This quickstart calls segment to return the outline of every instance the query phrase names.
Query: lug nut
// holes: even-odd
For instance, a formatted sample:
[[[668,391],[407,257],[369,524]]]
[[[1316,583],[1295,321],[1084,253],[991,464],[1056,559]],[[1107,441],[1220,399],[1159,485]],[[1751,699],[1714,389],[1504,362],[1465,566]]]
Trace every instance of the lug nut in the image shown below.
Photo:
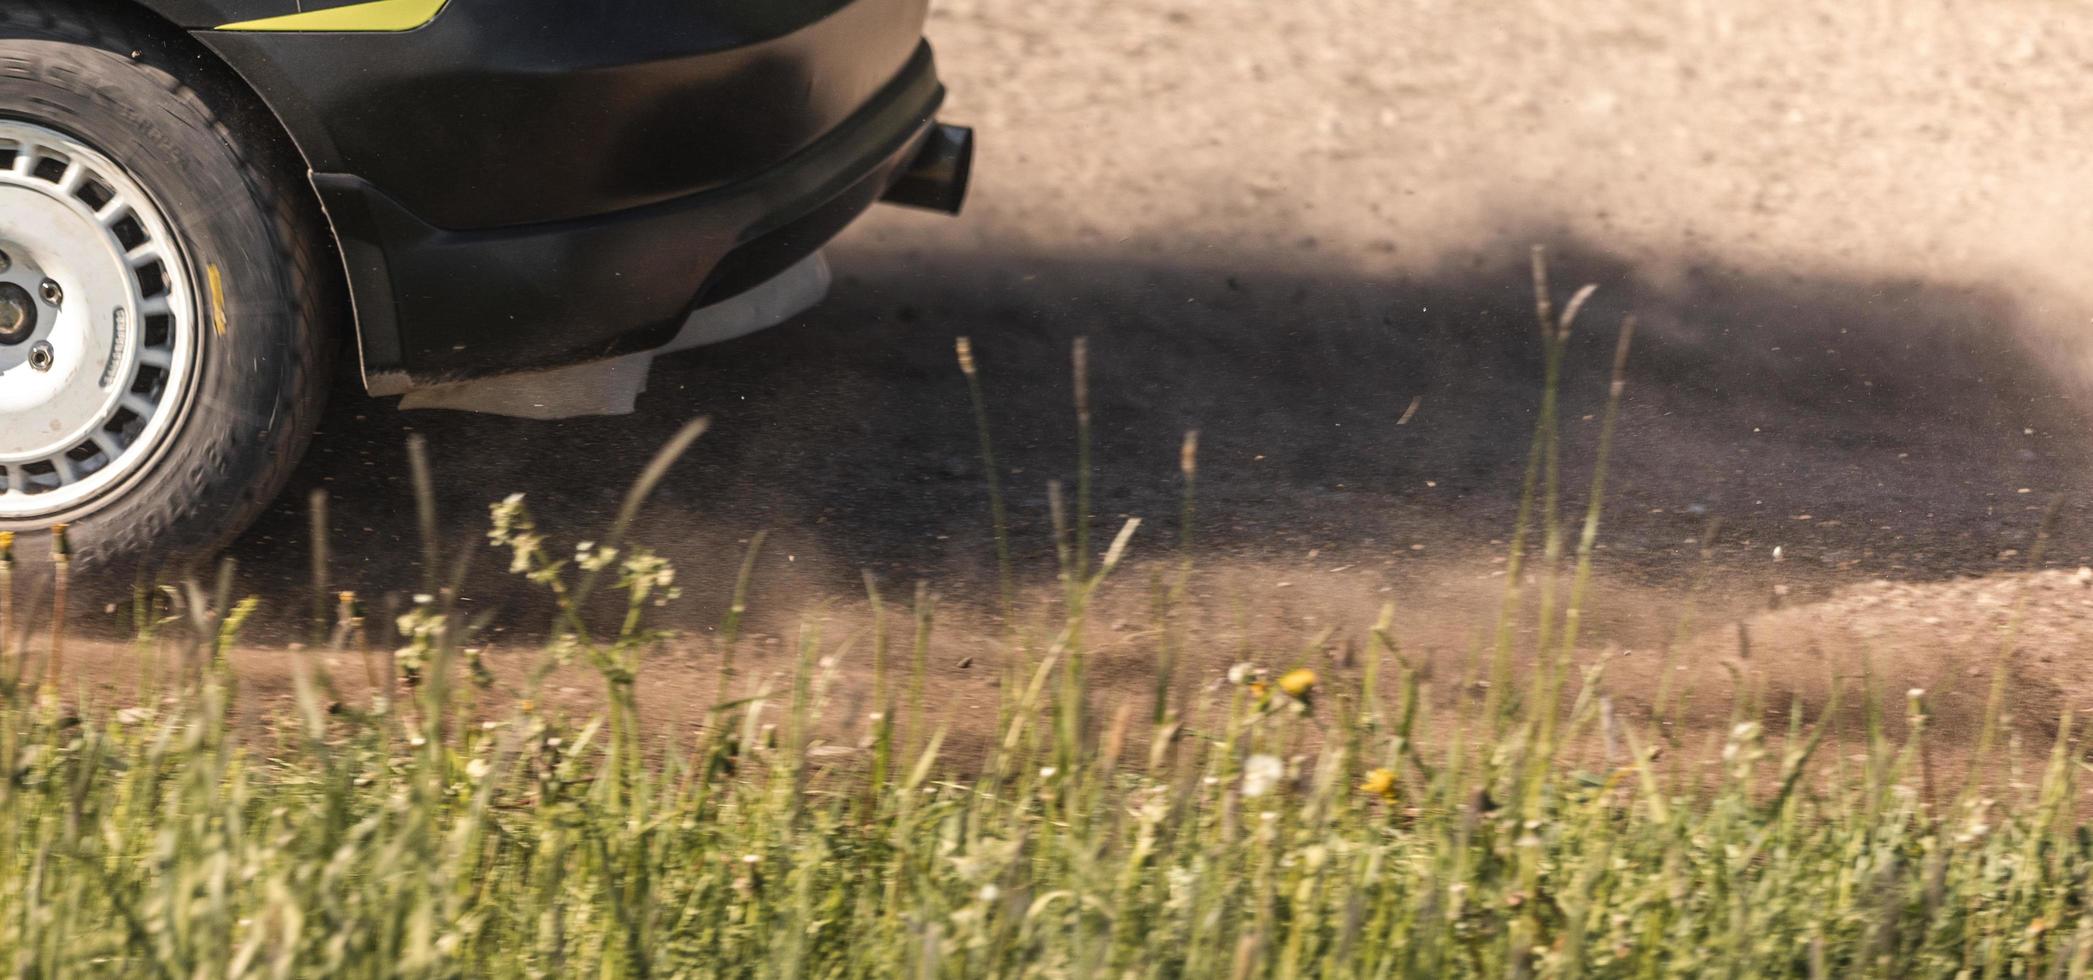
[[[52,347],[48,341],[40,341],[31,346],[28,356],[28,363],[31,368],[37,371],[42,372],[50,370],[54,362],[54,355]]]
[[[0,251],[0,273],[6,272],[11,266],[11,257],[3,251]]]
[[[40,293],[45,303],[54,307],[61,305],[63,298],[63,293],[61,288],[55,280],[45,279],[40,286]]]

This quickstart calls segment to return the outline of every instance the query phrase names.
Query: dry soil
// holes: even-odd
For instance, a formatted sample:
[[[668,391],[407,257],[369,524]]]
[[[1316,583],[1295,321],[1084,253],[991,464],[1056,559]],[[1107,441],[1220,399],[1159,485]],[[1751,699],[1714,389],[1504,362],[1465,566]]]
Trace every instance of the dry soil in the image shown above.
[[[237,546],[243,584],[283,610],[256,635],[288,640],[305,601],[305,492],[324,487],[334,501],[336,586],[408,594],[420,578],[402,441],[412,431],[429,438],[454,548],[473,543],[490,500],[521,490],[549,528],[591,537],[652,448],[692,415],[716,422],[647,509],[639,534],[678,560],[689,593],[665,617],[696,638],[718,619],[742,541],[768,528],[754,591],[757,671],[784,667],[798,624],[827,615],[832,646],[859,631],[865,569],[899,596],[925,578],[943,599],[931,690],[962,721],[993,701],[999,643],[984,480],[952,341],[970,335],[983,368],[1025,589],[1051,590],[1046,484],[1074,474],[1069,345],[1090,338],[1100,524],[1146,518],[1102,645],[1126,651],[1099,675],[1136,693],[1146,684],[1148,570],[1175,567],[1181,435],[1201,431],[1195,591],[1208,638],[1196,652],[1203,678],[1240,656],[1279,664],[1358,644],[1383,601],[1398,602],[1398,626],[1454,685],[1493,615],[1540,379],[1526,252],[1549,248],[1558,298],[1594,282],[1567,373],[1569,506],[1580,507],[1615,323],[1639,316],[1585,656],[1625,660],[1613,683],[1632,701],[1666,668],[1694,678],[1714,717],[1732,660],[1774,689],[1817,698],[1835,675],[1934,690],[1952,727],[1971,714],[1998,650],[2018,644],[2013,701],[2033,730],[2093,701],[2084,667],[2093,601],[2076,569],[2093,561],[2087,418],[2093,403],[2093,281],[2084,275],[2093,207],[2093,9],[2009,0],[1810,2],[1262,0],[938,0],[930,29],[951,93],[945,117],[980,127],[977,185],[960,219],[881,208],[833,246],[838,281],[827,303],[777,330],[660,361],[635,416],[550,423],[397,410],[350,394],[337,400],[291,494]],[[541,611],[491,554],[474,569],[469,595],[526,634]],[[662,658],[655,699],[708,699],[714,663],[696,647]],[[2062,497],[2042,573],[2026,573],[2044,508]],[[261,677],[282,653],[247,653]]]

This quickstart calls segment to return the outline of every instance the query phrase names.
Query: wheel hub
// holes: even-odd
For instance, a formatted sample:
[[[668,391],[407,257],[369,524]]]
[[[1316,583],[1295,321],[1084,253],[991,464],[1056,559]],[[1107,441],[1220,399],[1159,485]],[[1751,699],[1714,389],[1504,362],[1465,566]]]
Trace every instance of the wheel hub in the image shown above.
[[[27,290],[13,282],[0,282],[0,345],[14,345],[28,341],[35,329],[38,319],[36,302]]]
[[[197,341],[189,272],[166,220],[145,191],[117,164],[77,139],[33,124],[0,119],[0,279],[0,477],[0,520],[40,517],[74,506],[113,487],[146,464],[165,438],[191,384]]]

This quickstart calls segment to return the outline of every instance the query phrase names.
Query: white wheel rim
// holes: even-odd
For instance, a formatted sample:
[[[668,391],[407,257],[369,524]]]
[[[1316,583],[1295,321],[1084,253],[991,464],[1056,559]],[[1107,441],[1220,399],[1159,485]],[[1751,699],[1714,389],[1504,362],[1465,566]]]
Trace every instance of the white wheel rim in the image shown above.
[[[57,131],[19,121],[0,120],[0,251],[8,260],[0,275],[0,354],[0,521],[53,515],[103,494],[145,466],[164,442],[193,382],[198,341],[192,277],[161,211],[133,178],[95,149]],[[34,315],[21,318],[6,304],[27,295]]]

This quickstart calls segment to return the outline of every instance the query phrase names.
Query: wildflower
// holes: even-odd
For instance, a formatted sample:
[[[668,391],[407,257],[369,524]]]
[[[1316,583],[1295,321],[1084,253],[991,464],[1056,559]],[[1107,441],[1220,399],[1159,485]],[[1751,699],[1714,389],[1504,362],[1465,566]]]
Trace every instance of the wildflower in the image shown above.
[[[1247,662],[1238,662],[1230,667],[1227,673],[1228,683],[1236,685],[1242,685],[1250,683],[1260,675],[1261,671],[1254,664]]]
[[[476,782],[483,780],[491,770],[490,764],[483,758],[474,758],[465,766],[465,772],[468,778]]]
[[[642,549],[628,557],[621,563],[620,587],[629,591],[637,602],[645,602],[652,596],[657,606],[678,597],[681,593],[673,587],[675,572],[673,567],[668,561],[649,551]],[[610,554],[616,555],[611,549],[602,549]]]
[[[610,566],[619,556],[618,549],[607,546],[598,546],[594,541],[583,541],[576,544],[575,561],[576,565],[585,571],[594,572],[599,571]]]
[[[1265,754],[1251,755],[1246,761],[1242,775],[1241,792],[1247,798],[1262,797],[1273,791],[1284,775],[1284,763],[1276,756]]]
[[[397,617],[396,624],[399,635],[408,642],[395,651],[395,660],[404,677],[411,683],[417,682],[421,672],[442,645],[446,629],[446,617],[435,607],[433,597],[417,593],[414,608]]]
[[[513,550],[509,574],[524,574],[531,571],[534,557],[540,552],[543,544],[543,536],[533,532],[523,531],[512,535],[508,540]]]
[[[1761,727],[1758,722],[1744,722],[1734,726],[1729,739],[1721,752],[1724,763],[1750,762],[1762,756],[1758,750]]]
[[[1283,692],[1298,700],[1306,700],[1319,680],[1313,670],[1303,667],[1287,672],[1278,679],[1278,685]]]
[[[1367,773],[1359,787],[1361,791],[1392,802],[1396,797],[1396,772],[1386,768],[1375,768]]]
[[[528,526],[529,518],[523,506],[524,497],[523,493],[512,493],[501,501],[490,506],[491,527],[488,533],[489,542],[496,546],[508,544],[517,528]]]

